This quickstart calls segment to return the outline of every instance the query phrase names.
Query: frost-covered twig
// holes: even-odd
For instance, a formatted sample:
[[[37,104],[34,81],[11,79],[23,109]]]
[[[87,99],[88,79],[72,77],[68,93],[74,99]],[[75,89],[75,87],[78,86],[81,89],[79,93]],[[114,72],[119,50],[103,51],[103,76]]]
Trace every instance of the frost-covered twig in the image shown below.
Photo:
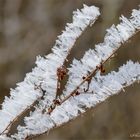
[[[102,64],[115,54],[115,53],[126,41],[137,33],[140,29],[140,10],[133,10],[132,12],[132,16],[128,19],[122,16],[120,19],[121,19],[121,23],[116,26],[114,25],[109,29],[107,30],[107,34],[105,35],[104,42],[97,45],[95,45],[95,49],[87,51],[81,60],[79,61],[75,59],[74,60],[71,66],[73,67],[69,68],[69,79],[67,83],[66,88],[64,92],[64,96],[66,96],[73,92],[76,88],[78,89],[81,84],[89,78],[89,75],[91,75],[95,73],[96,69],[99,69],[101,65]],[[83,77],[85,77],[84,79],[83,81]]]
[[[129,20],[123,17],[124,16],[121,17],[122,21],[122,22],[115,27],[115,25],[113,25],[110,29],[106,30],[108,31],[107,35],[106,35],[103,43],[96,45],[95,50],[91,50],[87,51],[81,61],[74,60],[71,68],[69,69],[69,73],[70,77],[67,85],[65,86],[67,87],[65,92],[64,93],[64,98],[62,95],[62,101],[61,99],[60,104],[65,104],[80,88],[80,92],[85,85],[84,84],[89,78],[91,79],[106,61],[110,58],[111,58],[114,53],[119,49],[121,45],[138,32],[140,28],[140,24],[139,20],[140,16],[140,11],[138,10],[133,10],[131,18]],[[39,118],[37,118],[36,119],[36,114],[39,117],[39,114],[42,119],[42,111],[41,111],[44,105],[47,104],[45,99],[41,103],[41,108],[36,108],[36,110],[35,111],[31,113],[29,117],[26,117],[25,124],[26,122],[26,120],[32,120],[32,119],[36,122],[37,122]],[[50,112],[53,114],[53,109],[57,110],[58,107],[59,109],[59,106],[55,109],[56,105],[55,106],[55,107],[50,110],[47,111],[47,113]],[[33,126],[31,121],[30,126],[30,130]],[[45,126],[43,124],[44,128],[45,130]],[[84,79],[82,78],[85,77]]]
[[[89,89],[90,93],[81,94],[77,96],[69,98],[69,100],[68,100],[56,108],[55,108],[51,114],[52,115],[44,114],[40,113],[42,112],[34,112],[31,117],[27,117],[25,118],[25,122],[26,126],[19,126],[18,129],[18,134],[13,135],[13,137],[17,140],[21,139],[19,140],[29,139],[35,136],[39,135],[48,131],[55,127],[58,127],[67,122],[73,119],[83,113],[89,108],[93,107],[107,98],[113,95],[118,93],[126,87],[129,86],[135,82],[139,82],[140,80],[140,64],[138,63],[134,63],[130,60],[127,64],[120,67],[118,72],[112,72],[106,76],[102,76],[98,75],[91,80],[91,83]]]
[[[105,35],[104,42],[97,45],[95,45],[95,49],[87,51],[81,60],[79,61],[75,59],[74,60],[71,66],[71,68],[69,68],[69,79],[67,83],[66,88],[63,93],[61,99],[60,104],[64,102],[70,98],[72,96],[77,93],[78,90],[83,86],[84,89],[85,87],[84,83],[87,81],[91,82],[90,81],[90,79],[95,75],[97,71],[101,69],[102,65],[115,54],[118,49],[130,38],[136,34],[140,29],[140,10],[133,10],[130,19],[128,19],[123,16],[119,19],[121,19],[121,23],[116,26],[114,25],[109,29],[107,30],[107,34]],[[47,112],[52,112],[52,111],[55,107],[52,108],[52,109]]]
[[[87,27],[88,25],[92,25],[100,14],[98,8],[93,6],[87,7],[89,6],[84,5],[84,7],[81,11],[77,10],[74,14],[73,19],[73,23],[67,24],[65,31],[63,31],[62,35],[59,36],[52,50],[52,53],[46,56],[45,58],[41,57],[37,57],[36,65],[37,65],[32,71],[32,72],[27,74],[23,82],[17,84],[17,88],[15,90],[11,90],[10,94],[10,98],[6,97],[2,105],[2,109],[0,111],[0,134],[7,133],[13,122],[17,120],[19,116],[29,109],[30,109],[31,106],[35,104],[35,102],[43,96],[46,95],[48,96],[48,104],[52,102],[52,101],[55,97],[55,95],[57,88],[57,69],[62,66],[74,44],[76,40],[82,33]]]
[[[140,80],[140,63],[134,63],[130,61],[125,65],[120,68],[118,73],[116,72],[112,72],[106,76],[101,76],[98,72],[99,70],[103,71],[102,69],[103,64],[114,55],[119,48],[131,37],[135,35],[140,29],[140,10],[132,10],[132,16],[128,19],[122,16],[121,19],[121,23],[116,26],[114,25],[109,29],[107,30],[107,34],[105,35],[104,42],[96,45],[94,50],[90,50],[86,52],[84,56],[80,61],[74,60],[71,68],[69,68],[69,79],[66,85],[65,91],[63,93],[60,100],[55,100],[60,81],[64,76],[60,74],[65,72],[63,65],[68,55],[76,40],[81,34],[86,27],[94,22],[99,14],[98,8],[93,6],[89,7],[85,5],[82,10],[74,13],[73,23],[67,25],[66,30],[58,38],[55,45],[52,50],[52,53],[44,58],[39,56],[36,63],[37,67],[33,69],[33,72],[29,73],[25,78],[24,82],[20,83],[16,89],[11,91],[12,93],[10,98],[6,98],[4,103],[0,112],[0,120],[2,117],[2,121],[0,123],[0,133],[1,131],[0,139],[15,140],[26,140],[44,133],[69,121],[73,119],[79,115],[84,112],[89,108],[94,107],[98,103],[105,100],[108,97],[121,91],[123,88],[132,84],[135,82]],[[28,117],[24,117],[24,126],[17,126],[17,134],[11,135],[12,134],[7,135],[12,125],[21,114],[29,109],[34,105],[35,109]],[[87,90],[83,90],[87,86]]]

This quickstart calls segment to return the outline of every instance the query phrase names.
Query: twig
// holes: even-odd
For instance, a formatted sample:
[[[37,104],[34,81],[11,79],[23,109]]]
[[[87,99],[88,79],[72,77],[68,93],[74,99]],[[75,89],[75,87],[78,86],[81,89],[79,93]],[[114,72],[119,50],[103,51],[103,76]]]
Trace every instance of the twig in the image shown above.
[[[111,96],[120,92],[121,90],[122,92],[124,88],[129,86],[133,84],[135,82],[139,82],[140,78],[140,64],[138,63],[133,63],[132,61],[128,61],[126,65],[121,66],[118,71],[119,72],[112,72],[105,76],[101,77],[98,78],[100,79],[104,79],[104,81],[103,83],[97,80],[97,81],[93,79],[93,80],[91,84],[95,85],[94,84],[95,82],[100,86],[100,90],[96,90],[95,93],[97,92],[101,92],[101,96],[102,95],[99,101],[100,102],[96,102],[93,98],[92,102],[95,102],[96,104],[93,104],[87,108],[85,108],[85,111],[90,109],[90,108],[103,101],[107,98]],[[59,127],[63,125],[67,122],[72,120],[76,118],[78,116],[73,116],[72,118],[70,117],[66,122],[64,121],[48,129],[44,132],[37,134],[35,134],[25,137],[29,140],[33,138],[42,135],[40,134],[44,134],[49,131],[57,127]],[[114,90],[114,86],[111,80],[115,81],[115,84],[117,84],[115,89]],[[116,76],[122,76],[122,79],[116,79]],[[61,108],[66,109],[64,106],[66,105],[67,107],[67,104],[62,104],[65,105]],[[91,87],[90,91],[95,89]],[[78,106],[78,101],[76,105]],[[126,72],[128,69],[128,73]],[[84,112],[81,113],[77,115],[79,115]],[[69,115],[71,116],[71,112]],[[108,82],[107,84],[106,81],[108,81]],[[130,78],[127,77],[129,76]],[[79,99],[81,98],[76,98]],[[55,115],[57,118],[56,114]]]
[[[103,67],[104,64],[115,55],[118,50],[122,47],[122,45],[125,45],[124,44],[120,45],[107,59],[101,62],[99,66],[96,66],[96,69],[91,72],[90,74],[85,77],[84,78],[82,82],[75,88],[76,89],[72,91],[68,96],[64,97],[65,98],[60,101],[59,100],[59,104],[52,104],[46,113],[49,114],[53,113],[52,112],[55,108],[63,103],[73,96],[76,95],[74,96],[78,95],[75,93],[79,91],[78,90],[80,87],[82,85],[87,81],[93,77],[97,72],[98,71],[100,70],[101,72],[105,72],[104,68]],[[132,37],[138,32],[137,30],[133,35]]]
[[[51,114],[51,113],[56,107],[57,106],[61,105],[63,103],[73,96],[76,95],[74,96],[78,95],[75,93],[79,91],[78,90],[80,87],[82,85],[88,80],[92,78],[94,76],[96,76],[94,75],[98,72],[97,71],[101,69],[102,65],[112,57],[121,46],[116,50],[103,62],[98,66],[97,66],[95,70],[92,71],[89,75],[85,77],[81,83],[77,86],[75,90],[74,90],[67,96],[62,100],[58,102],[61,102],[58,104],[52,104],[48,110],[47,114]]]

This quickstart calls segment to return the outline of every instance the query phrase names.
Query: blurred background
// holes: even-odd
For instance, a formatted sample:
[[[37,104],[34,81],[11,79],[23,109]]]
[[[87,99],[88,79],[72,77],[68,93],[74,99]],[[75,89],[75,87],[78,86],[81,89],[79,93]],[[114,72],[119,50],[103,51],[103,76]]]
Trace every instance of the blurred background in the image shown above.
[[[78,8],[82,8],[82,4],[93,5],[100,7],[102,15],[93,27],[87,29],[77,42],[70,56],[71,62],[73,57],[79,59],[83,56],[84,52],[90,48],[94,48],[95,44],[102,42],[107,29],[113,24],[119,23],[119,16],[122,14],[129,17],[132,9],[137,8],[140,3],[140,0],[70,0],[0,0],[0,104],[4,99],[4,95],[9,96],[10,88],[15,88],[17,82],[22,81],[26,73],[31,71],[31,69],[36,65],[34,64],[37,54],[42,56],[51,52],[51,48],[54,44],[56,38],[64,28],[67,22],[72,22],[72,12]],[[140,86],[136,84],[126,89],[126,91],[110,98],[103,103],[99,104],[95,108],[90,110],[75,120],[63,126],[52,131],[47,134],[35,139],[36,140],[107,140],[115,140],[140,139],[140,99]],[[140,33],[139,33],[129,41],[120,49],[115,57],[106,64],[106,69],[107,73],[111,70],[115,70],[129,59],[140,62]],[[137,137],[139,133],[139,138]]]

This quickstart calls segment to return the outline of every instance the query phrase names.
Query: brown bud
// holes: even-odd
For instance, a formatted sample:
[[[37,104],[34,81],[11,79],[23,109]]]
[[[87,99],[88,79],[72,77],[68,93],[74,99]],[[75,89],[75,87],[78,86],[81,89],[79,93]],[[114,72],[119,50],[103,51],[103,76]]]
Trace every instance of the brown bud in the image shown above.
[[[61,104],[59,100],[57,99],[53,100],[53,101],[55,105],[60,105]]]

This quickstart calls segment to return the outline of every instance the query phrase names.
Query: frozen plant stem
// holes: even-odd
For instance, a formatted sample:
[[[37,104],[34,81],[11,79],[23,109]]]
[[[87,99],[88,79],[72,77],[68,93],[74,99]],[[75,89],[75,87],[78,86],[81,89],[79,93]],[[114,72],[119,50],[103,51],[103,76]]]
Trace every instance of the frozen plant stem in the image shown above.
[[[117,26],[113,25],[110,29],[108,29],[103,42],[97,45],[95,45],[95,49],[91,49],[85,52],[85,54],[81,60],[74,59],[68,72],[69,78],[62,94],[61,99],[57,98],[57,94],[60,86],[60,82],[66,74],[66,69],[64,64],[69,54],[77,39],[88,26],[94,23],[97,18],[100,14],[98,8],[93,6],[87,7],[89,6],[84,5],[84,9],[75,11],[73,18],[73,23],[68,24],[63,32],[58,38],[53,48],[52,49],[52,53],[44,57],[37,57],[36,66],[31,73],[27,74],[23,82],[17,84],[17,88],[15,90],[11,90],[11,94],[10,98],[6,97],[2,105],[2,109],[0,111],[0,139],[5,140],[26,140],[44,133],[69,121],[75,118],[86,111],[89,108],[94,107],[98,103],[105,100],[109,96],[116,94],[121,91],[124,87],[129,86],[135,82],[139,82],[140,78],[140,64],[130,61],[119,69],[119,72],[112,72],[106,76],[101,76],[99,71],[104,72],[103,67],[104,63],[110,59],[116,52],[120,47],[140,30],[140,10],[133,10],[130,18],[128,19],[121,15],[121,22]],[[24,117],[24,126],[18,125],[17,129],[17,133],[13,135],[9,133],[12,126],[22,115],[24,113],[31,110],[31,107],[34,107],[34,111],[30,112],[29,116]]]
[[[104,39],[104,42],[99,44],[95,46],[95,50],[91,50],[87,51],[81,60],[81,61],[74,60],[72,66],[69,70],[69,81],[67,82],[66,89],[62,95],[62,100],[58,103],[60,104],[54,104],[50,107],[54,106],[53,107],[48,110],[48,114],[50,114],[55,108],[55,107],[60,105],[67,100],[72,96],[76,96],[78,94],[76,94],[83,84],[96,75],[96,74],[101,68],[104,64],[104,63],[110,59],[124,43],[138,32],[139,32],[140,26],[140,21],[138,22],[136,27],[136,22],[134,22],[140,19],[140,10],[133,10],[132,12],[132,16],[128,19],[122,16],[120,19],[121,19],[121,23],[116,26],[114,24],[109,30],[108,28],[107,33]],[[78,69],[81,69],[79,73],[78,70]],[[84,79],[82,78],[83,76],[84,78]],[[137,11],[137,16],[136,14]],[[64,98],[63,96],[64,94]]]
[[[8,133],[12,125],[21,115],[32,107],[36,102],[37,101],[42,99],[45,95],[48,96],[47,101],[48,104],[52,102],[55,98],[57,89],[57,83],[58,79],[56,70],[61,67],[63,64],[75,43],[77,39],[89,25],[92,25],[100,14],[98,8],[93,6],[89,6],[84,5],[83,9],[77,11],[73,13],[73,22],[68,24],[67,25],[65,29],[62,33],[58,38],[53,48],[52,49],[52,53],[46,56],[45,58],[41,57],[37,57],[37,62],[36,60],[37,67],[34,68],[31,73],[28,73],[25,78],[23,82],[17,84],[17,88],[15,90],[11,90],[10,94],[10,98],[6,97],[2,105],[2,109],[0,111],[0,134]],[[41,92],[44,91],[43,93]]]
[[[140,29],[140,10],[133,10],[130,19],[127,19],[122,16],[121,19],[122,20],[121,23],[116,26],[114,25],[109,29],[107,30],[107,34],[105,35],[104,42],[97,45],[95,45],[95,50],[91,50],[87,51],[83,57],[80,61],[74,59],[72,66],[69,69],[69,79],[67,83],[66,87],[64,91],[64,96],[66,96],[70,94],[79,84],[80,86],[81,81],[83,81],[82,77],[87,77],[87,75],[91,75],[89,73],[96,71],[97,67],[98,67],[110,58],[126,41],[137,33]]]
[[[109,97],[115,94],[117,94],[126,87],[131,85],[136,82],[140,82],[140,64],[138,63],[133,63],[132,61],[128,61],[127,64],[124,65],[119,68],[118,72],[114,72],[114,71],[105,76],[96,75],[96,77],[93,77],[90,84],[89,91],[93,91],[91,93],[87,93],[78,95],[79,96],[72,97],[68,100],[53,110],[53,112],[49,115],[45,114],[41,114],[38,112],[34,117],[30,118],[25,118],[26,127],[22,126],[19,126],[18,130],[18,134],[15,134],[13,137],[17,140],[19,139],[24,140],[24,139],[28,140],[41,134],[45,133],[49,131],[55,127],[59,127],[65,123],[69,121],[74,119],[82,113],[83,113],[88,109],[107,99]],[[45,124],[41,126],[38,125],[41,124]],[[37,118],[38,120],[40,122],[37,122]],[[42,118],[41,120],[38,118]]]
[[[84,56],[80,61],[74,60],[72,65],[69,69],[69,79],[67,83],[65,91],[63,92],[62,101],[60,101],[60,105],[52,104],[54,105],[52,109],[48,112],[48,108],[46,108],[47,111],[43,114],[41,110],[45,108],[41,107],[43,108],[38,108],[27,117],[24,119],[25,123],[25,126],[19,126],[18,129],[19,133],[13,136],[16,138],[21,138],[19,139],[29,138],[36,135],[41,134],[57,126],[59,126],[64,123],[69,121],[69,120],[73,119],[79,115],[79,112],[85,112],[85,108],[90,108],[88,107],[92,105],[87,102],[87,100],[93,99],[91,95],[87,94],[83,94],[79,95],[76,94],[77,90],[80,94],[81,90],[83,92],[84,87],[87,80],[94,76],[97,77],[96,73],[105,62],[113,56],[120,47],[140,30],[140,10],[133,10],[132,12],[132,16],[128,19],[122,16],[121,19],[121,23],[116,26],[114,24],[111,28],[107,30],[107,34],[105,35],[104,42],[97,45],[96,45],[94,50],[90,50],[86,52]],[[100,88],[95,84],[98,88],[98,90],[101,90],[101,91],[96,93],[95,97],[97,97],[97,98],[94,103],[93,101],[92,104],[94,105],[98,103],[102,99],[103,101],[101,94],[100,96],[100,92],[102,91],[102,87]],[[135,74],[135,68],[139,72],[140,68],[138,64],[138,68],[135,66],[132,74],[136,75]],[[106,87],[104,90],[107,90],[111,94],[112,89]],[[133,76],[129,75],[130,80],[133,81]],[[77,97],[80,101],[77,106]],[[39,127],[39,123],[43,124]],[[116,86],[118,86],[118,83],[116,83]],[[92,92],[95,92],[93,88]],[[83,97],[84,96],[81,101],[81,96]],[[42,103],[46,104],[46,101]],[[78,95],[76,96],[72,97],[74,96],[72,95]],[[137,76],[139,77],[139,73],[138,74]],[[83,77],[85,77],[84,79],[83,81]],[[122,90],[122,86],[120,86],[121,88]],[[117,93],[119,92],[114,92]],[[40,120],[39,122],[37,121]]]

